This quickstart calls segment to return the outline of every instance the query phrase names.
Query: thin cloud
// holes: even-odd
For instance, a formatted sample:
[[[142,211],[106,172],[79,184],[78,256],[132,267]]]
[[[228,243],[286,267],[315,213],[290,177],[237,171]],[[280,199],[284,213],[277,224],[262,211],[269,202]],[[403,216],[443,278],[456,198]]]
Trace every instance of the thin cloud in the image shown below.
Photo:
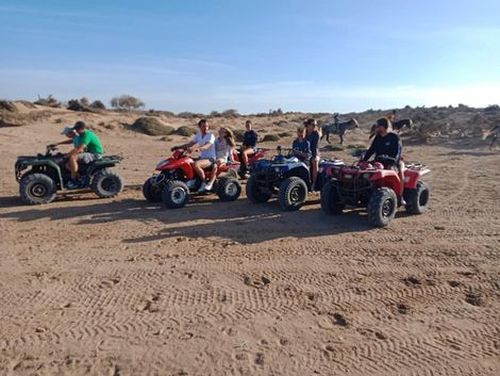
[[[5,13],[10,13],[30,15],[44,16],[63,17],[72,17],[91,18],[98,17],[98,15],[94,13],[84,12],[73,12],[54,10],[41,9],[37,8],[18,7],[0,6],[0,12]]]

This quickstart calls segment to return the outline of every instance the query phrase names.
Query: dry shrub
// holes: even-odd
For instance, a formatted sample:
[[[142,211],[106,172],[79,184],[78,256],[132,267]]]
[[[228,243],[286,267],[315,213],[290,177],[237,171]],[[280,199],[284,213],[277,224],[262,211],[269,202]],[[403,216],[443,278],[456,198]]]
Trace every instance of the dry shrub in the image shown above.
[[[131,129],[137,132],[152,136],[170,135],[176,130],[172,127],[164,124],[158,119],[153,117],[140,117],[130,126],[130,130]]]
[[[233,130],[233,132],[236,142],[243,142],[244,138],[243,135],[244,137],[245,130],[239,129],[235,129],[237,130]]]
[[[0,110],[5,110],[11,112],[16,112],[17,110],[13,102],[5,100],[0,100]]]
[[[52,95],[49,95],[45,98],[43,98],[38,95],[38,97],[37,101],[34,102],[34,104],[39,105],[53,107],[61,107],[61,103]]]
[[[280,136],[277,134],[266,134],[263,139],[262,141],[265,142],[276,142],[280,140]]]
[[[177,135],[183,136],[185,137],[189,137],[196,133],[196,130],[193,128],[186,126],[180,126],[180,127],[176,129],[174,133]]]

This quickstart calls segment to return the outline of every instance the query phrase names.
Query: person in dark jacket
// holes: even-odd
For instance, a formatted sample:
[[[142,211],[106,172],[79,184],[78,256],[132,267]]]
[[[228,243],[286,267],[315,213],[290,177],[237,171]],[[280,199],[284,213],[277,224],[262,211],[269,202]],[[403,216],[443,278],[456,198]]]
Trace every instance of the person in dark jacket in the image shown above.
[[[402,185],[401,192],[403,191],[404,183],[404,164],[401,159],[402,151],[402,144],[399,136],[395,133],[389,131],[391,128],[391,121],[385,117],[377,120],[374,126],[375,136],[369,148],[366,152],[363,158],[364,161],[368,161],[371,156],[375,155],[375,158],[379,156],[387,156],[395,160],[393,161],[387,160],[383,162],[385,168],[397,168]]]
[[[300,160],[305,163],[309,165],[311,154],[310,142],[306,138],[306,129],[300,126],[297,130],[297,138],[293,141],[292,148],[292,154]]]
[[[249,156],[254,154],[256,150],[256,145],[258,141],[258,136],[256,132],[252,128],[252,122],[248,119],[245,124],[246,131],[243,136],[243,142],[241,147],[240,156],[240,172],[239,170],[240,175],[245,175],[247,171]]]
[[[309,118],[304,124],[306,127],[306,139],[310,142],[311,156],[310,160],[311,174],[311,178],[312,182],[311,189],[313,193],[315,191],[318,174],[320,157],[319,152],[319,148],[320,134],[318,129],[318,125],[315,119]]]

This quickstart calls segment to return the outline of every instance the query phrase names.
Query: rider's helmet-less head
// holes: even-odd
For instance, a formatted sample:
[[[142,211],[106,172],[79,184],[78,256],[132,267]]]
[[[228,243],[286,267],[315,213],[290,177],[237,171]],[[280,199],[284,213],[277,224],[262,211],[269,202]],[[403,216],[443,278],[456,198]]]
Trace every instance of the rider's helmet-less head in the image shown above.
[[[391,123],[389,119],[385,117],[377,120],[375,124],[375,131],[380,134],[380,133],[384,133],[388,131],[388,130],[391,126]]]
[[[85,123],[86,122],[81,121],[77,121],[74,126],[73,129],[74,131],[78,133],[82,133],[86,128],[87,127]]]

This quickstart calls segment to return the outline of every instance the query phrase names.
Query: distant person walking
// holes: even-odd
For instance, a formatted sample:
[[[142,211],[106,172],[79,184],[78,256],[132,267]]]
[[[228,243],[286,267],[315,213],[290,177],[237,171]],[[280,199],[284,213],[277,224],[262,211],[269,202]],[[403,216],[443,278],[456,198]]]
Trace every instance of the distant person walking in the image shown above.
[[[490,145],[489,146],[489,150],[492,151],[497,141],[498,135],[498,134],[500,131],[500,125],[496,125],[489,131],[487,137],[490,137],[491,139]]]

